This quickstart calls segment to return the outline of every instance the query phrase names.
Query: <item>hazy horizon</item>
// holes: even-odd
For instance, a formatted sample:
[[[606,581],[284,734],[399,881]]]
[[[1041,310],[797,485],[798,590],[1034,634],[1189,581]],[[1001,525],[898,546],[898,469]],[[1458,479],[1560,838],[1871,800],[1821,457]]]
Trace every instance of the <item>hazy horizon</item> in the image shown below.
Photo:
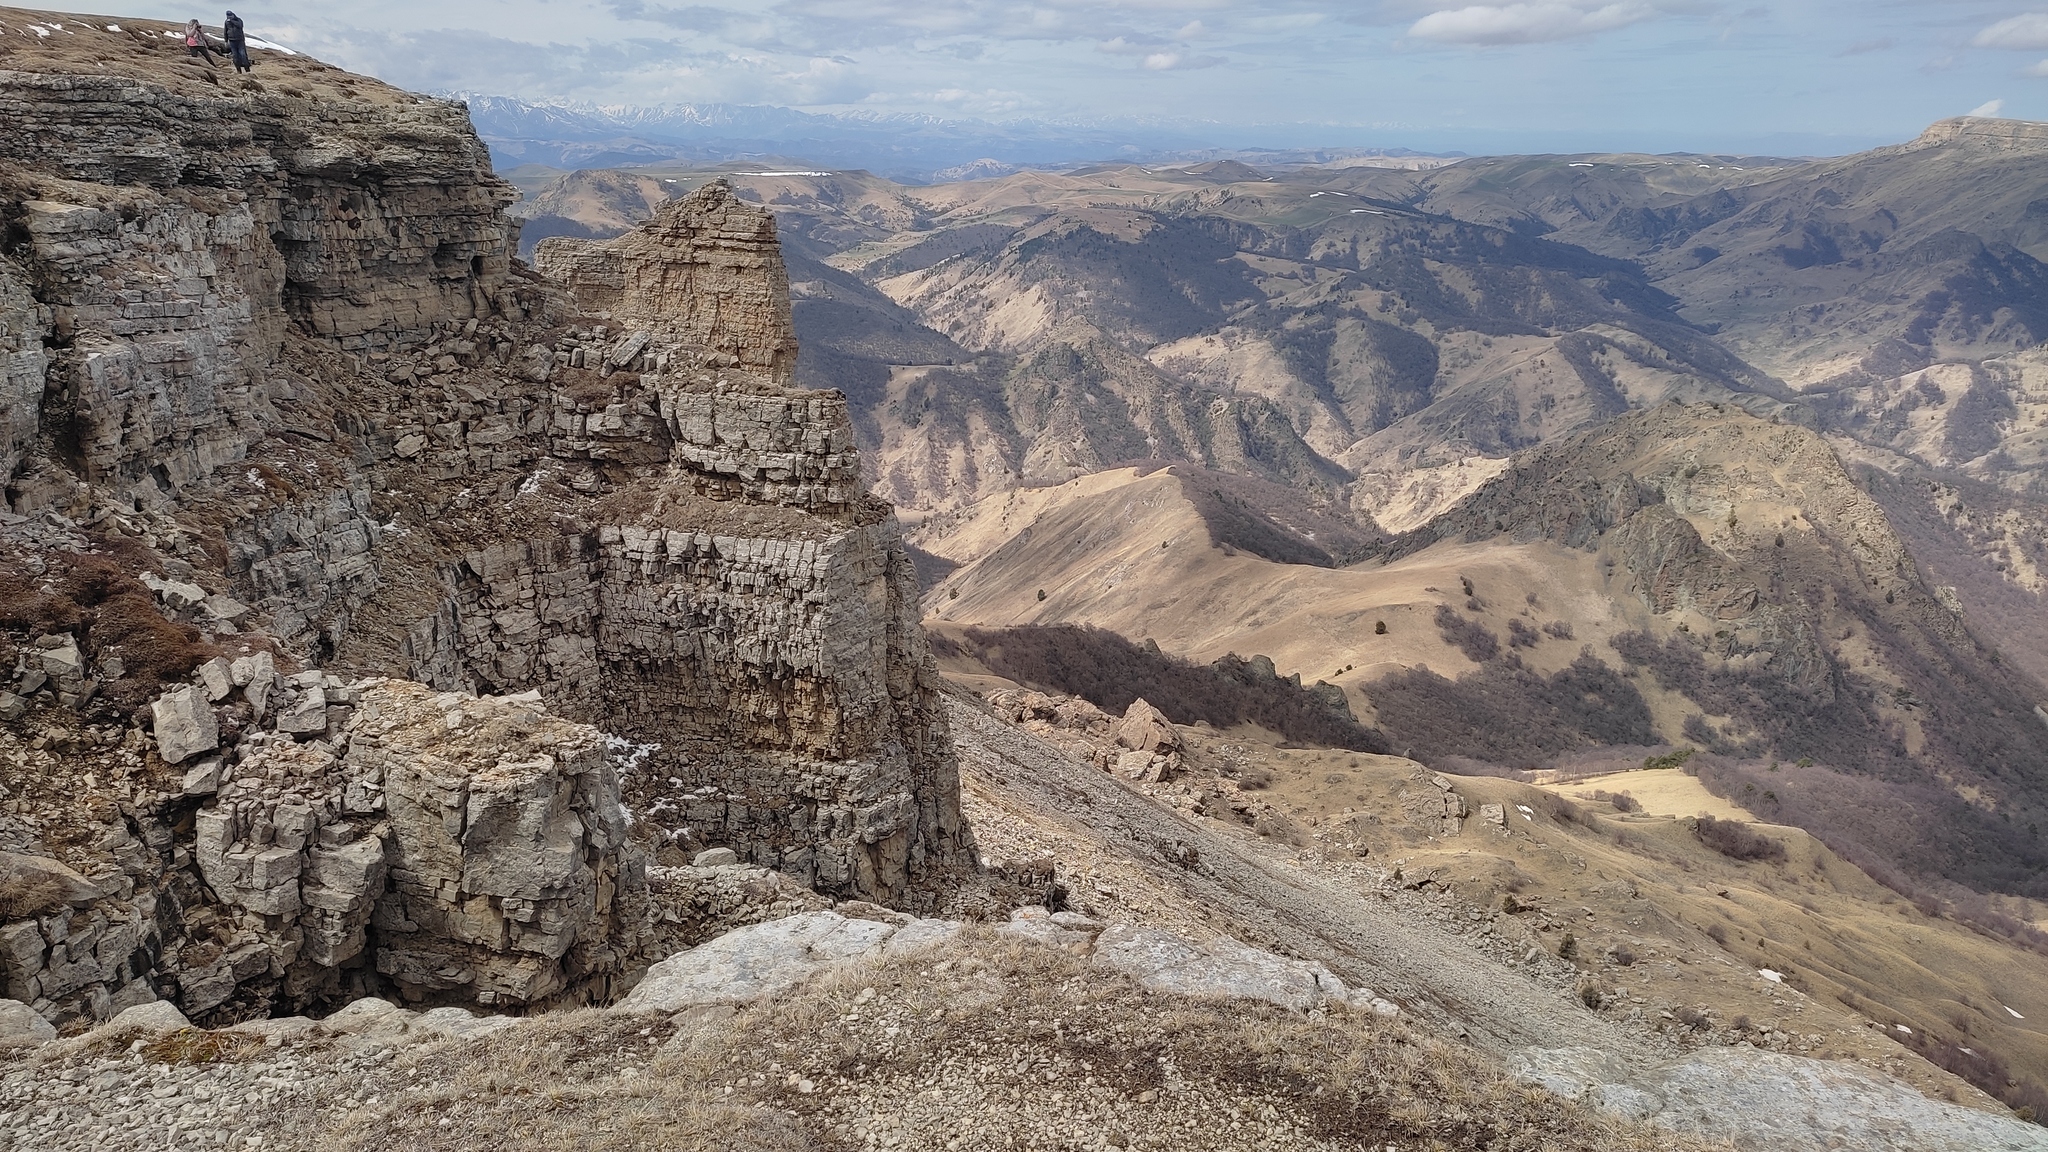
[[[1432,152],[1626,151],[1828,155],[1909,138],[1934,120],[1970,113],[2048,119],[2048,11],[1973,0],[1810,0],[1742,5],[1711,0],[1545,0],[1465,5],[1451,0],[1372,0],[1347,6],[1296,0],[1138,0],[912,4],[899,0],[778,0],[758,5],[607,0],[456,0],[431,6],[370,0],[346,8],[288,0],[241,13],[253,33],[410,88],[606,104],[733,103],[825,112],[901,112],[994,122],[1051,121],[1108,127],[1143,119],[1198,131],[1213,146],[1403,147]],[[138,14],[184,19],[189,9],[150,2]]]

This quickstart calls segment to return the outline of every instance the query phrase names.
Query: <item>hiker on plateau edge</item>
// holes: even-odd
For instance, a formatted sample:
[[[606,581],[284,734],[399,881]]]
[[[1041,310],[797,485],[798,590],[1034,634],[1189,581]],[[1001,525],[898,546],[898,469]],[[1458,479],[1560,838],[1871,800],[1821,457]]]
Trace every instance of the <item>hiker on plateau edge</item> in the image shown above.
[[[242,19],[233,12],[227,11],[223,26],[223,36],[233,62],[238,73],[246,73],[252,70],[252,64],[248,52],[245,29]]]

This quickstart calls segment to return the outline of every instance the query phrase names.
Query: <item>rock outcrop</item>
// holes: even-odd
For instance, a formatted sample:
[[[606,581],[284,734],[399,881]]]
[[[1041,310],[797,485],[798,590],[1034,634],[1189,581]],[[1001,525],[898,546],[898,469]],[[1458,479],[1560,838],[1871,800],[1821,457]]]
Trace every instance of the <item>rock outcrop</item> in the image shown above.
[[[37,372],[36,349],[5,347],[38,327],[54,335],[55,357],[33,398],[0,403],[0,443],[18,443],[38,426],[38,400],[71,422],[83,482],[108,492],[158,500],[245,456],[256,441],[293,420],[299,382],[278,379],[288,326],[355,350],[425,343],[434,326],[518,308],[508,296],[511,188],[491,175],[488,157],[458,106],[408,96],[369,82],[319,94],[243,84],[235,91],[128,75],[28,71],[17,59],[0,85],[0,145],[24,243],[16,256],[36,306],[24,312],[16,277],[0,272],[0,345],[8,352],[7,390]],[[14,498],[75,507],[77,492],[37,485]],[[111,53],[130,48],[128,36],[91,30]]]
[[[407,671],[443,687],[538,686],[554,706],[648,746],[647,763],[627,787],[652,817],[689,845],[721,845],[834,893],[897,902],[911,898],[919,876],[966,858],[955,773],[933,665],[918,622],[916,579],[889,509],[860,495],[851,421],[842,395],[790,389],[777,382],[794,339],[771,217],[716,183],[670,206],[636,232],[601,247],[547,247],[543,267],[561,270],[585,307],[607,320],[654,325],[625,332],[612,347],[571,352],[569,368],[607,380],[623,375],[648,424],[643,442],[666,452],[633,470],[587,510],[588,532],[481,548],[442,570],[447,600],[406,634]],[[581,420],[555,458],[576,459],[592,432],[626,422],[627,404],[613,404],[602,423]],[[676,301],[703,297],[714,304],[691,312]],[[685,342],[715,328],[717,346]]]
[[[288,737],[247,748],[197,815],[193,854],[208,885],[230,911],[239,946],[213,966],[180,977],[181,1000],[190,1012],[211,1009],[247,979],[235,969],[267,971],[295,1002],[351,990],[345,971],[373,958],[374,971],[410,1000],[456,999],[509,1007],[608,994],[607,978],[627,969],[646,929],[647,890],[644,855],[627,841],[626,819],[603,733],[546,714],[535,696],[484,699],[439,693],[410,682],[382,680],[321,693],[352,712],[333,742],[298,743]]]
[[[618,239],[595,242],[555,236],[542,241],[534,254],[538,270],[569,286],[584,307],[650,333],[674,341],[709,349],[721,358],[721,366],[736,367],[783,385],[793,381],[797,353],[788,283],[771,214],[739,201],[722,179],[656,209],[651,219]]]
[[[0,924],[9,994],[66,1025],[167,995],[204,1022],[340,1004],[365,994],[517,1008],[604,998],[646,963],[650,941],[721,909],[656,914],[644,873],[650,853],[676,865],[711,847],[834,896],[931,905],[952,872],[974,867],[935,668],[918,625],[917,584],[890,508],[865,496],[844,397],[789,387],[796,345],[772,217],[714,184],[618,242],[549,254],[563,284],[516,263],[511,201],[459,104],[423,99],[297,56],[269,58],[259,79],[197,68],[153,21],[66,24],[61,34],[0,44],[0,212],[14,240],[0,263],[0,590],[20,604],[0,625],[0,659],[12,659],[0,722],[79,732],[44,756],[0,726],[0,771],[33,770],[0,849],[67,861],[90,888],[67,912]]]

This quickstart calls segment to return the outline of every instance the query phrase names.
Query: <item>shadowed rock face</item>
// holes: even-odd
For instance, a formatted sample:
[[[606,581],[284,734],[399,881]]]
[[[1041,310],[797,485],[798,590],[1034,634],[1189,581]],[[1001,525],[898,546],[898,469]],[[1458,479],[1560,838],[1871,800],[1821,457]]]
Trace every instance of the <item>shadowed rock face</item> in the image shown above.
[[[646,857],[721,847],[831,893],[899,904],[935,903],[949,873],[974,866],[935,669],[917,621],[917,585],[890,508],[865,496],[844,397],[789,387],[796,346],[773,220],[715,187],[672,206],[645,229],[561,265],[575,294],[514,262],[509,199],[459,105],[414,97],[301,57],[266,59],[260,83],[200,70],[150,21],[123,21],[124,34],[80,22],[74,38],[0,45],[0,215],[10,241],[0,261],[0,567],[34,601],[79,562],[99,566],[81,618],[0,633],[0,652],[70,653],[62,673],[0,685],[9,721],[88,725],[87,753],[38,761],[50,821],[0,827],[0,851],[64,859],[88,884],[71,896],[83,937],[61,917],[0,924],[9,993],[56,1022],[97,1018],[163,994],[207,1022],[391,993],[413,1001],[534,1006],[599,999],[651,958]],[[70,821],[85,829],[46,843],[33,830]]]

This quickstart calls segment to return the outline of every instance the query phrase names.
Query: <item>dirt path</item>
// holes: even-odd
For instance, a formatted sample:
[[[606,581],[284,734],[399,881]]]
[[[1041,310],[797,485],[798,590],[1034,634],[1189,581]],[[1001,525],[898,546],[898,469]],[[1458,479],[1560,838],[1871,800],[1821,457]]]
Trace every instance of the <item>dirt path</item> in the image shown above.
[[[1008,798],[1043,821],[1058,822],[1138,864],[1154,884],[1212,915],[1202,918],[1245,941],[1323,963],[1349,983],[1368,985],[1423,1020],[1502,1054],[1524,1047],[1588,1047],[1651,1058],[1651,1045],[1512,970],[1477,955],[1459,940],[1386,907],[1378,896],[1336,886],[1200,826],[963,701],[949,700],[953,730],[969,785]]]

